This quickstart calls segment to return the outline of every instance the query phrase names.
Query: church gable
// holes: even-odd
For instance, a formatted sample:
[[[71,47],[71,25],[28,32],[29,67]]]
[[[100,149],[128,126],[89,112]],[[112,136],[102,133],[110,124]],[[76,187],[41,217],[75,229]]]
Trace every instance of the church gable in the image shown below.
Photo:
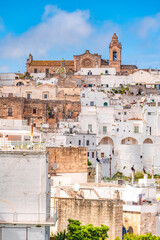
[[[90,50],[86,50],[86,52],[84,54],[80,55],[75,55],[74,57],[74,61],[75,71],[79,71],[82,68],[90,68],[101,67],[101,55],[96,54],[98,53],[92,54],[88,51]]]

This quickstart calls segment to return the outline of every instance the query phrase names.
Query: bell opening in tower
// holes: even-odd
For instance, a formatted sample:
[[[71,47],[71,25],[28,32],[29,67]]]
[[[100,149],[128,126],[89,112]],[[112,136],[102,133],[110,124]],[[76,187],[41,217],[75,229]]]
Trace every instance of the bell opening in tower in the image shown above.
[[[117,61],[117,52],[113,52],[113,61]]]

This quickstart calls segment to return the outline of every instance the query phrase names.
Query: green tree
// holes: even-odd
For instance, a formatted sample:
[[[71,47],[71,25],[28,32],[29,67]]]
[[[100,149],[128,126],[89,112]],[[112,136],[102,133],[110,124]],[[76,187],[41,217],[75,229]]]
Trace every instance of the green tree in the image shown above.
[[[64,232],[57,233],[57,235],[54,235],[54,240],[63,240],[67,239],[67,235],[65,229]]]
[[[107,226],[103,225],[100,226],[102,227],[95,227],[91,224],[86,225],[86,226],[80,224],[82,223],[78,220],[76,220],[68,219],[69,223],[67,227],[67,239],[70,240],[81,240],[79,239],[88,240],[100,240],[98,239],[104,240],[109,237],[108,236],[107,233],[109,229]]]
[[[154,236],[150,233],[149,233],[145,235],[137,235],[131,234],[127,234],[123,236],[123,240],[160,240],[160,237],[158,236]]]

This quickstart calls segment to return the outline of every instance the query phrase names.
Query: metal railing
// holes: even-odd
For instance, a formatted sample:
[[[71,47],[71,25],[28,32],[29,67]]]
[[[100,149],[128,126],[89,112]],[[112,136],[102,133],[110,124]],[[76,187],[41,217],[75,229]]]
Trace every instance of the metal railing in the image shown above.
[[[5,151],[18,150],[25,151],[29,150],[29,151],[33,150],[36,151],[45,150],[45,143],[35,143],[28,141],[23,141],[25,142],[19,141],[1,141],[0,144],[0,151]]]
[[[0,212],[0,223],[30,223],[34,224],[35,223],[52,224],[56,224],[56,222],[58,218],[58,209],[54,209],[49,213],[21,213],[13,212],[15,213]]]

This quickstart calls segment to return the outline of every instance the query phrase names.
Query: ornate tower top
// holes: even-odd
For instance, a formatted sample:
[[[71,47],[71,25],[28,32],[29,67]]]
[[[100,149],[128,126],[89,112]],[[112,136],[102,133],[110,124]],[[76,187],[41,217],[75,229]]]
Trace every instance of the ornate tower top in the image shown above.
[[[109,46],[110,48],[114,46],[116,46],[120,48],[122,48],[122,46],[120,42],[119,44],[118,37],[115,32],[112,37],[112,40]]]
[[[122,46],[120,42],[119,43],[118,38],[115,32],[112,37],[112,41],[110,42],[109,49],[109,63],[110,67],[112,67],[116,68],[116,71],[119,72],[121,68],[121,50]]]

